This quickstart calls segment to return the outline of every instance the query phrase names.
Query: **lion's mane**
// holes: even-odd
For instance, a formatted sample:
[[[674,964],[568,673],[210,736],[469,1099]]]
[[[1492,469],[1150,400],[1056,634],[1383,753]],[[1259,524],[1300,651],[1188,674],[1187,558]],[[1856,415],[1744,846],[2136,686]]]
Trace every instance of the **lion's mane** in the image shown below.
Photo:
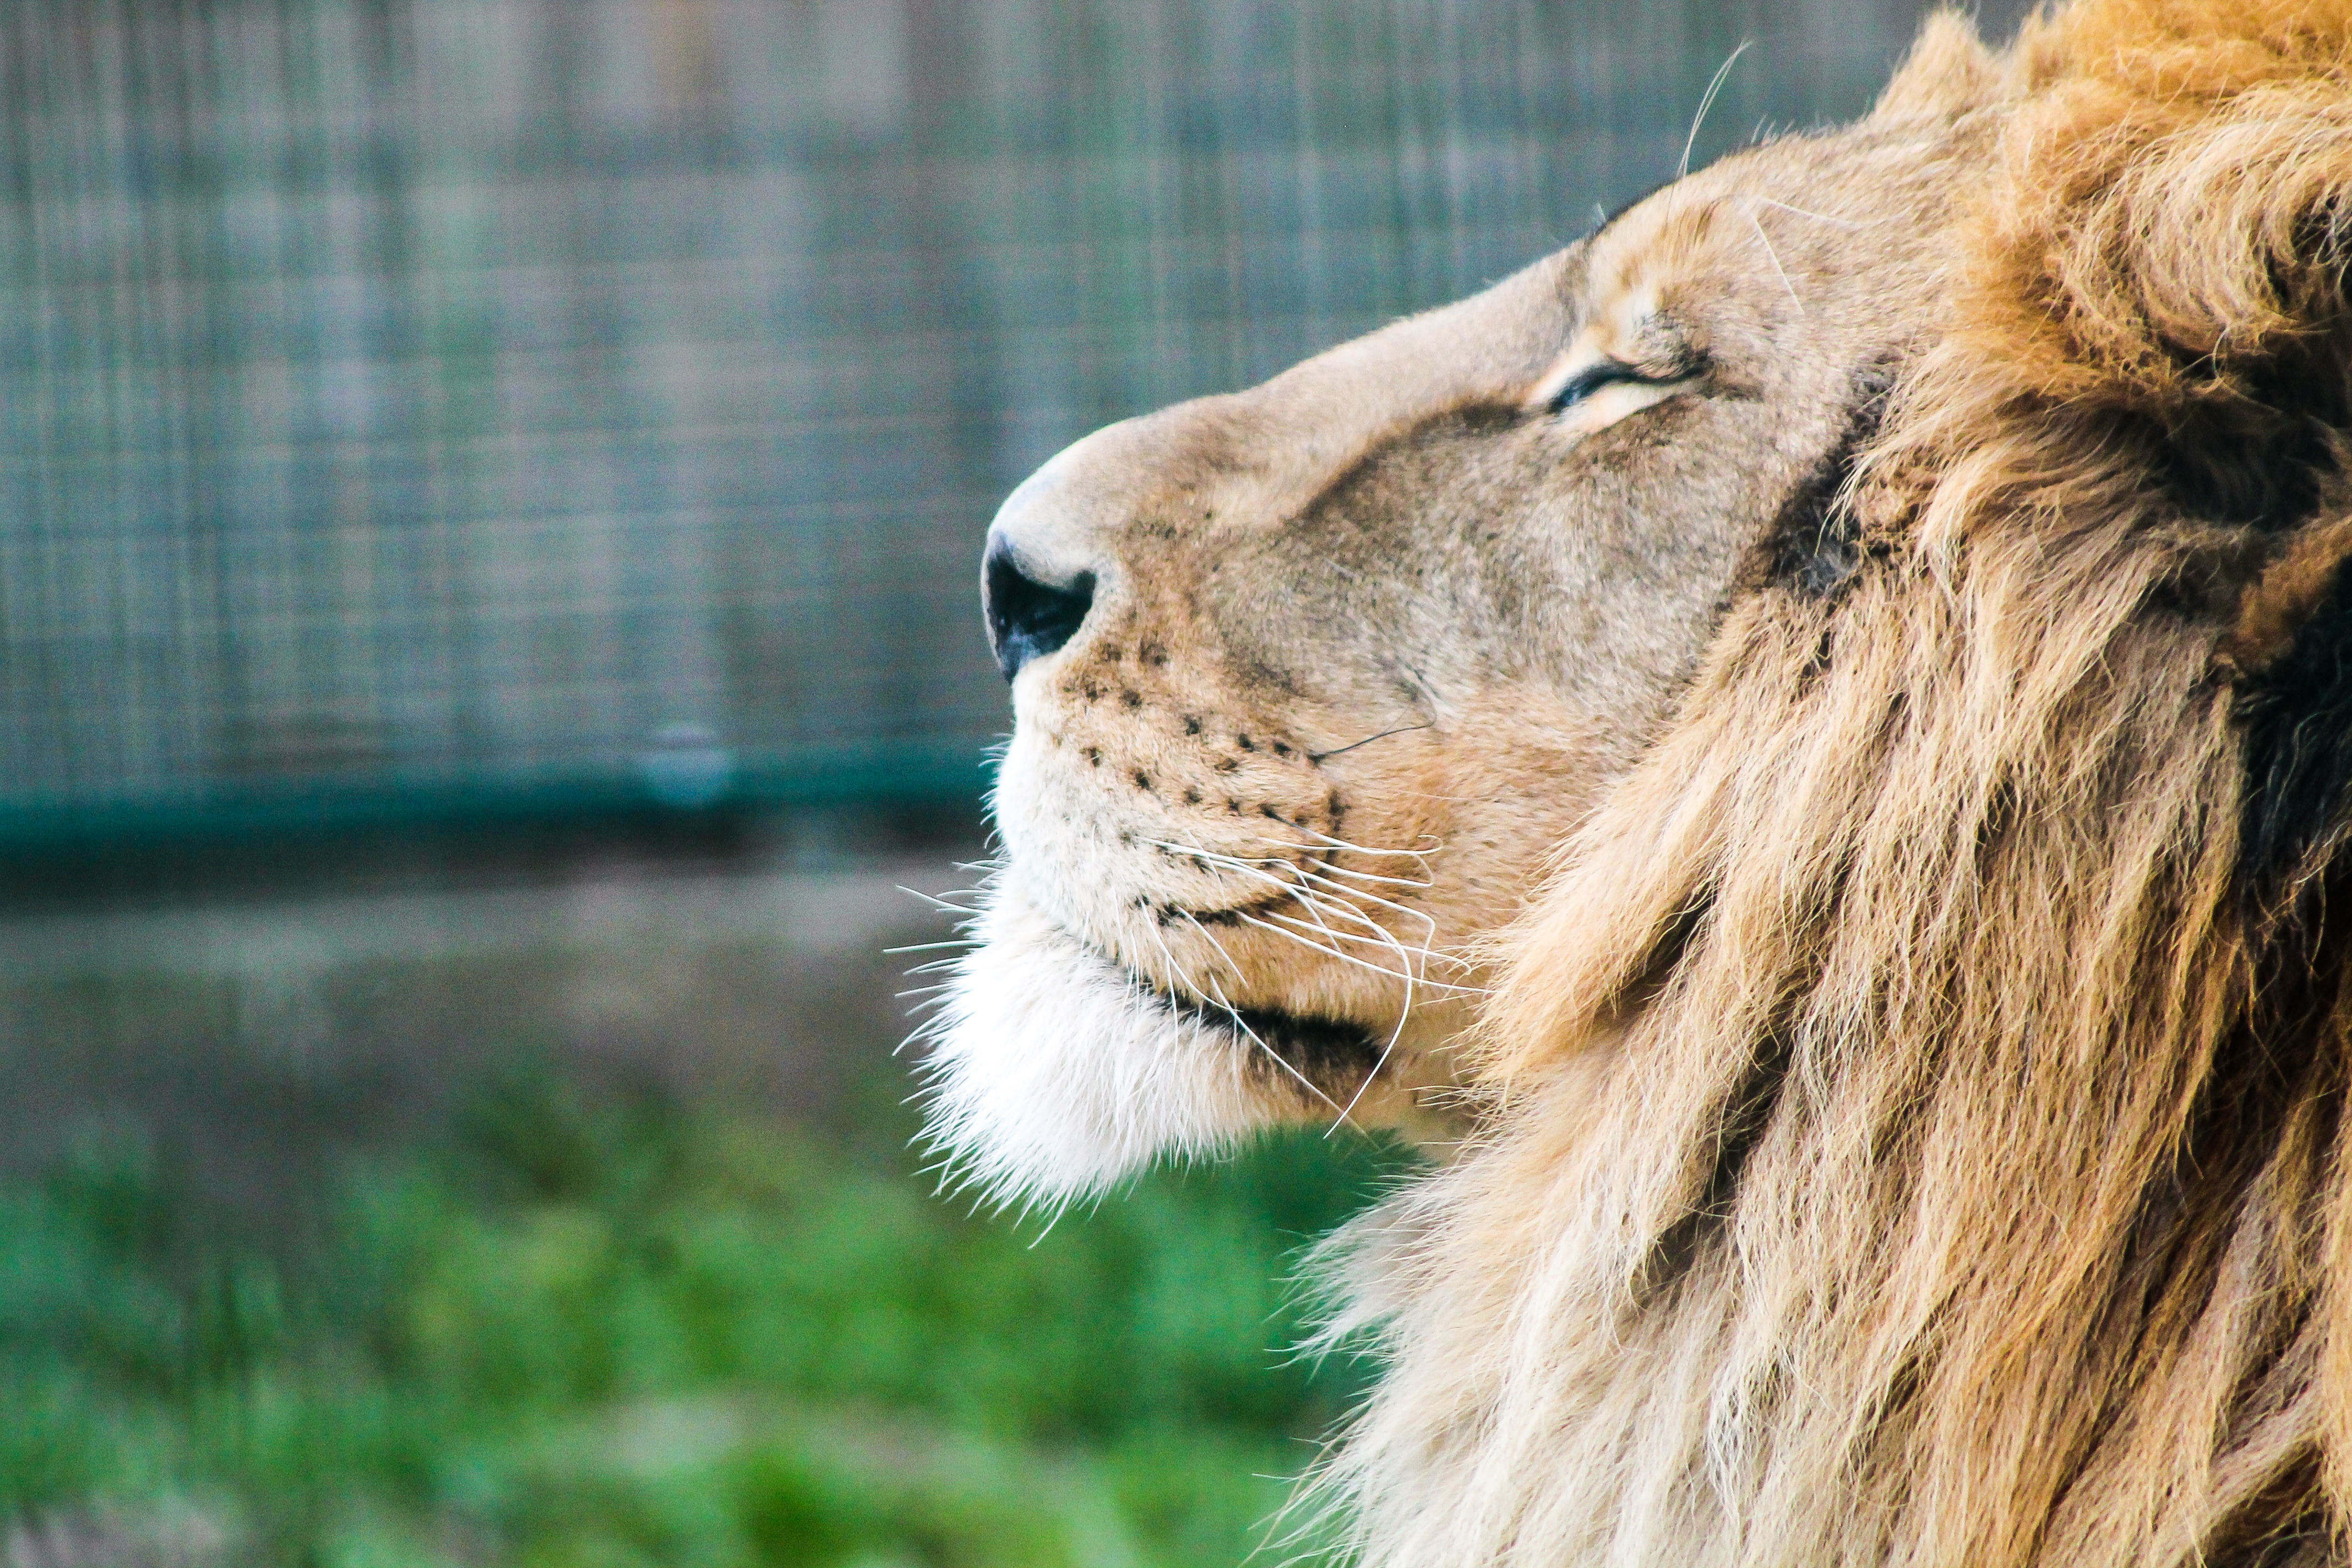
[[[1880,428],[1826,530],[1802,542],[1815,570],[1759,575],[1732,606],[1668,733],[1582,830],[1513,943],[1481,1034],[1488,1130],[1467,1154],[1359,1226],[1342,1266],[1393,1370],[1327,1468],[1370,1563],[2046,1564],[2341,1561],[2352,1506],[2352,1177],[2344,1117],[2352,1001],[2343,984],[2352,907],[2352,521],[2344,432],[2352,426],[2352,6],[2342,0],[2088,0],[1989,56],[1958,20],[1934,23],[1878,114],[1981,127],[1952,145],[1983,153],[1943,323],[1905,353]]]

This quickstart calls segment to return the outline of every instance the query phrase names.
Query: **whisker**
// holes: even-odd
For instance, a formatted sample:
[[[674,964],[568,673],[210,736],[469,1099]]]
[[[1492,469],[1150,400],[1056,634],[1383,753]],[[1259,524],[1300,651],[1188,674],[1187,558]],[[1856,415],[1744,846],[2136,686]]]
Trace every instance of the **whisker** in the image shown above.
[[[1156,924],[1146,922],[1146,931],[1159,948],[1171,971],[1191,994],[1196,996],[1205,996],[1209,994],[1193,979],[1187,969],[1177,960]]]
[[[1742,215],[1764,247],[1775,271],[1801,317],[1807,314],[1806,310],[1767,234],[1752,210],[1743,210]]]
[[[1243,922],[1268,931],[1318,953],[1402,984],[1410,990],[1414,979],[1409,972],[1388,969],[1364,959],[1317,942],[1299,931],[1283,929],[1258,916],[1244,914],[1241,918]]]
[[[1296,826],[1297,830],[1310,838],[1332,847],[1372,858],[1408,858],[1424,862],[1429,856],[1443,848],[1443,842],[1428,835],[1422,836],[1431,847],[1427,849],[1377,849],[1337,837],[1299,823]]]
[[[1348,1112],[1251,1028],[1238,1008],[1226,999],[1223,987],[1212,973],[1214,1004],[1222,1008],[1238,1029],[1303,1087],[1333,1110],[1344,1123],[1348,1119]],[[1239,971],[1219,941],[1196,921],[1192,921],[1195,929],[1216,948],[1238,974]]]
[[[1349,900],[1360,899],[1421,922],[1423,930],[1418,951],[1424,965],[1433,960],[1436,921],[1427,913],[1328,879],[1287,858],[1246,859],[1194,846],[1152,841],[1163,847],[1250,876],[1286,892],[1313,916],[1315,926],[1334,942],[1351,941],[1381,945],[1396,952],[1409,972],[1413,966],[1413,951]],[[1326,918],[1327,912],[1351,921],[1373,934],[1368,939],[1333,931]],[[1256,868],[1265,865],[1278,866],[1297,880],[1286,880]],[[1318,882],[1340,897],[1328,903],[1313,892]],[[1318,952],[1328,952],[1290,931],[1276,931]],[[1403,979],[1402,974],[1366,964],[1375,972]],[[1347,954],[1331,953],[1346,961],[1362,963]]]
[[[1267,910],[1262,914],[1242,913],[1242,922],[1270,931],[1316,952],[1325,952],[1379,975],[1388,975],[1389,980],[1402,980],[1405,972],[1395,969],[1381,969],[1378,963],[1370,963],[1341,952],[1336,952],[1329,947],[1320,947],[1298,931],[1276,931],[1274,926],[1267,926],[1266,920],[1278,920],[1287,926],[1298,926],[1308,931],[1319,931],[1335,942],[1360,942],[1380,948],[1385,952],[1397,952],[1397,940],[1376,928],[1376,936],[1357,936],[1350,931],[1335,931],[1319,920],[1309,924],[1293,914],[1283,914],[1277,910]]]
[[[1392,877],[1342,867],[1325,861],[1319,861],[1320,868],[1328,872],[1377,884],[1424,889],[1433,885],[1433,879],[1425,876],[1418,879]],[[1297,863],[1285,857],[1265,857],[1252,863],[1294,865]],[[1261,837],[1259,842],[1284,847],[1297,847],[1279,839]]]
[[[1343,1120],[1350,1117],[1357,1104],[1383,1070],[1399,1045],[1415,1004],[1414,981],[1410,972],[1404,979],[1404,993],[1400,1004],[1397,1021],[1372,1068],[1358,1085],[1343,1115]],[[1430,938],[1434,936],[1433,921],[1430,927],[1430,935],[1424,938],[1423,952],[1426,958]]]
[[[1391,877],[1348,868],[1324,861],[1317,863],[1324,873],[1379,886],[1387,886],[1416,890],[1424,890],[1434,886],[1433,879]]]
[[[1408,982],[1407,995],[1400,1010],[1398,1021],[1372,1068],[1356,1088],[1341,1115],[1342,1121],[1352,1121],[1352,1112],[1373,1081],[1377,1079],[1399,1044],[1412,1008],[1411,983]]]
[[[1421,920],[1423,926],[1418,967],[1400,939],[1347,901],[1340,906],[1381,937],[1397,953],[1404,971],[1401,978],[1403,988],[1396,1021],[1372,1068],[1358,1084],[1340,1120],[1351,1122],[1356,1107],[1392,1058],[1415,1006],[1416,969],[1423,981],[1431,963],[1437,922],[1426,911],[1415,910],[1300,869],[1301,880],[1312,879],[1342,891],[1348,899],[1360,898]],[[1460,994],[1466,989],[1435,982],[1427,982]],[[1429,875],[1424,858],[1422,862],[1425,877]]]
[[[1385,944],[1402,951],[1398,938],[1360,909],[1347,900],[1346,895],[1353,894],[1354,889],[1340,888],[1336,889],[1342,897],[1334,899],[1316,891],[1313,882],[1303,877],[1300,882],[1292,891],[1292,897],[1309,911],[1318,927],[1335,937],[1324,917],[1326,911],[1337,915],[1362,928]],[[1422,945],[1426,949],[1426,939]]]
[[[932,895],[902,885],[895,885],[897,889],[942,910],[966,916],[977,916],[981,910],[949,901],[950,898],[974,898],[982,896],[982,889],[969,889],[944,897]]]
[[[1466,968],[1454,955],[1434,952],[1435,917],[1337,878],[1343,876],[1377,886],[1421,889],[1433,884],[1427,858],[1443,845],[1429,838],[1430,849],[1376,850],[1296,824],[1298,833],[1336,849],[1373,858],[1411,859],[1421,871],[1423,879],[1390,878],[1318,861],[1304,865],[1288,856],[1244,857],[1159,840],[1155,847],[1282,889],[1312,920],[1276,911],[1235,911],[1241,922],[1323,956],[1400,984],[1402,993],[1394,1023],[1373,1064],[1341,1107],[1258,1037],[1216,985],[1215,998],[1241,1031],[1338,1114],[1325,1136],[1355,1123],[1354,1112],[1400,1047],[1423,986],[1447,994],[1479,995],[1485,990],[1430,979],[1425,971],[1438,962]],[[1421,922],[1422,937],[1416,949],[1372,918],[1360,904],[1372,905]],[[1238,975],[1241,970],[1221,942],[1188,910],[1183,917]],[[1400,963],[1393,969],[1343,950],[1349,943],[1392,952]],[[1366,935],[1333,929],[1334,918],[1362,928]],[[1181,973],[1164,941],[1160,942],[1172,969]],[[1278,849],[1295,847],[1281,840],[1266,839]]]
[[[1873,226],[1868,224],[1842,219],[1811,211],[1772,198],[1751,195],[1742,197],[1744,201],[1753,204],[1778,207],[1801,216],[1834,226],[1857,231]]]
[[[1357,921],[1403,955],[1397,939],[1368,916],[1344,902],[1328,903],[1316,895],[1308,874],[1291,860],[1270,861],[1290,872],[1295,880],[1286,880],[1261,870],[1239,858],[1203,850],[1202,858],[1254,877],[1283,890],[1313,916],[1316,926],[1338,941],[1340,933],[1331,931],[1324,917],[1327,910]],[[1433,936],[1434,923],[1424,914],[1392,905],[1389,906],[1428,922],[1430,935]],[[1358,894],[1358,890],[1335,885],[1339,892],[1386,903],[1369,894]]]
[[[1397,727],[1325,752],[1307,753],[1309,761],[1317,763],[1378,741],[1400,734],[1434,728],[1435,721],[1430,721],[1416,724]]]
[[[1367,963],[1373,971],[1393,979],[1410,980],[1434,990],[1466,996],[1483,996],[1489,994],[1488,988],[1435,980],[1415,967],[1392,970]],[[1317,927],[1337,942],[1357,943],[1391,952],[1400,951],[1394,936],[1375,925],[1378,936],[1359,935],[1351,932],[1331,931],[1328,926]],[[1407,949],[1413,959],[1461,965],[1461,961],[1448,954],[1437,954],[1420,949]],[[1269,909],[1261,916],[1245,917],[1303,926],[1307,922]],[[1286,931],[1277,933],[1297,941],[1300,939],[1296,932]]]
[[[1334,883],[1314,873],[1302,871],[1301,876],[1314,881],[1323,882],[1334,891],[1375,906],[1388,909],[1401,915],[1423,922],[1430,937],[1433,937],[1436,926],[1435,919],[1426,912],[1370,892]]]
[[[1749,47],[1752,40],[1744,39],[1731,53],[1718,68],[1705,92],[1694,119],[1677,170],[1677,179],[1686,177],[1697,134],[1706,118],[1734,66]]]
[[[1257,864],[1215,851],[1152,840],[1142,840],[1147,843],[1209,863],[1224,867],[1244,875],[1255,878],[1276,889],[1286,892],[1292,890],[1293,884],[1259,868]],[[1262,863],[1289,866],[1291,862],[1269,860]]]

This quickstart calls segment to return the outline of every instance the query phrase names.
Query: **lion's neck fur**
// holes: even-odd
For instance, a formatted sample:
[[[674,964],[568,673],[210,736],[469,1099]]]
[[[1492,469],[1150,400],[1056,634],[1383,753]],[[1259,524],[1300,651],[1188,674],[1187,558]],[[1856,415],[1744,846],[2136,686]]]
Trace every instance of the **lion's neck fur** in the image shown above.
[[[1950,330],[1915,357],[1851,500],[1864,567],[1830,595],[1768,588],[1734,607],[1673,729],[1599,812],[1520,932],[1486,1025],[1489,1131],[1472,1152],[1362,1227],[1355,1285],[1394,1367],[1326,1479],[1354,1510],[1366,1563],[1999,1564],[2331,1561],[2352,1466],[2352,1188],[2339,1121],[2346,1068],[2337,951],[2315,911],[2334,880],[2335,841],[2305,835],[2272,883],[2251,885],[2246,722],[2233,673],[2277,654],[2279,605],[2308,604],[2346,544],[2334,489],[2311,501],[2325,560],[2249,564],[2248,527],[2188,521],[2177,465],[2157,494],[2147,445],[2232,414],[2231,374],[2343,326],[2343,255],[2331,194],[2352,184],[2352,5],[2095,0],[2038,26],[1997,60],[1939,24],[1881,112],[1996,115],[2005,162],[1958,227]]]
[[[1951,595],[1921,582],[1864,585],[1824,621],[1872,648],[1810,668],[1813,629],[1786,605],[1741,627],[1696,722],[1639,784],[1659,811],[1625,800],[1567,883],[1583,906],[1538,945],[1635,923],[1681,952],[1631,1020],[1562,1063],[1525,1063],[1504,1131],[1391,1215],[1418,1231],[1393,1259],[1398,1368],[1348,1460],[1377,1462],[1377,1532],[1397,1562],[2077,1563],[2181,1562],[2277,1527],[2273,1493],[2312,1482],[2339,1060],[2311,1034],[2250,1035],[2251,969],[2232,917],[2236,748],[2193,638],[2136,636],[2119,613],[2158,573],[2112,531],[2079,541],[2068,576],[1974,569]],[[2047,685],[2021,690],[1978,646],[1987,636],[2028,639]],[[1528,1011],[1579,1006],[1573,987],[1506,1001]],[[1731,744],[1742,729],[1777,716],[1775,746]],[[1606,1019],[1566,1018],[1559,1034],[1606,1029]]]

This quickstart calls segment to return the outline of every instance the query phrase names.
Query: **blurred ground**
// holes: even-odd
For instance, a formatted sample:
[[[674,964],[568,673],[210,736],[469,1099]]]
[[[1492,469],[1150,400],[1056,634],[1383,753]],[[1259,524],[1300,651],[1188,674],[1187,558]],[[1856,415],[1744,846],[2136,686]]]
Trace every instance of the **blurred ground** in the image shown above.
[[[133,1129],[167,1147],[212,1194],[264,1211],[288,1189],[291,1173],[348,1152],[425,1137],[446,1119],[455,1092],[517,1054],[562,1060],[590,1082],[640,1085],[828,1131],[866,1113],[844,1097],[901,1088],[886,1063],[906,1032],[904,971],[922,959],[885,950],[944,939],[950,919],[925,900],[966,887],[977,844],[955,839],[847,851],[785,826],[709,854],[609,842],[472,868],[473,886],[446,865],[380,868],[372,888],[341,858],[328,887],[309,886],[299,863],[196,896],[166,885],[80,908],[53,887],[47,907],[0,916],[0,1079],[10,1086],[10,1115],[0,1121],[0,1170],[37,1170],[92,1128]]]

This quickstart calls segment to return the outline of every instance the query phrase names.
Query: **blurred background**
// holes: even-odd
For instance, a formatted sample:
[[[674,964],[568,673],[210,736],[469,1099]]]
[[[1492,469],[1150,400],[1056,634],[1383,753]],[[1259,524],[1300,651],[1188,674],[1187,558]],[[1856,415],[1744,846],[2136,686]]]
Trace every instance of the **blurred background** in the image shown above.
[[[1306,354],[1514,271],[1675,172],[1708,82],[1741,44],[1693,157],[1860,111],[1918,23],[1908,0],[0,0],[0,1568],[93,1564],[1220,1564],[1248,1555],[1365,1369],[1297,1363],[1296,1252],[1410,1167],[1403,1152],[1304,1134],[1220,1171],[1168,1173],[1048,1231],[936,1199],[908,1141],[903,946],[941,941],[983,843],[988,749],[1008,717],[976,614],[976,552],[996,500],[1055,449],[1109,419],[1261,379]]]

